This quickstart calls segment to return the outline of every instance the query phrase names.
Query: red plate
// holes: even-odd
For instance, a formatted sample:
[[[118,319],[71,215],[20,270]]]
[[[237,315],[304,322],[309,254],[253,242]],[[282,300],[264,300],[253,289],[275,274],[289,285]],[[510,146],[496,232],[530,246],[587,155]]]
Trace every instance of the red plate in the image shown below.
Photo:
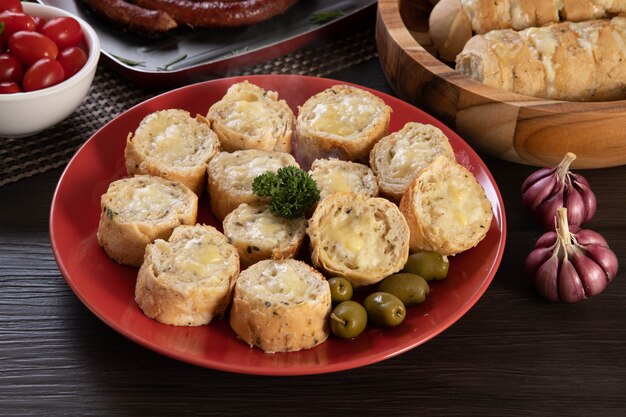
[[[216,320],[207,326],[195,327],[177,327],[161,324],[145,316],[134,302],[134,287],[137,269],[120,265],[108,258],[97,242],[96,235],[100,212],[99,199],[111,182],[125,175],[123,155],[127,134],[135,129],[145,115],[161,109],[178,108],[205,115],[210,105],[222,97],[230,85],[245,79],[266,89],[277,91],[290,105],[294,111],[310,96],[340,82],[312,77],[285,75],[267,75],[230,78],[210,81],[184,87],[150,99],[130,109],[107,124],[85,143],[69,163],[59,182],[52,203],[50,218],[50,231],[52,246],[59,267],[68,284],[83,303],[108,325],[139,344],[179,360],[214,369],[242,373],[276,375],[298,375],[331,372],[363,366],[400,354],[425,342],[449,327],[475,304],[490,284],[500,263],[505,244],[505,214],[500,193],[488,169],[472,149],[456,134],[434,118],[407,103],[385,94],[365,88],[380,97],[393,108],[390,130],[394,132],[410,121],[433,124],[443,130],[449,138],[458,160],[472,172],[484,188],[494,210],[494,219],[486,238],[476,247],[452,258],[448,279],[433,284],[426,302],[422,305],[409,307],[405,321],[396,328],[369,328],[355,340],[341,340],[331,336],[327,342],[313,349],[292,353],[266,354],[241,342],[230,328],[227,320]],[[216,224],[204,197],[200,202],[199,221]]]

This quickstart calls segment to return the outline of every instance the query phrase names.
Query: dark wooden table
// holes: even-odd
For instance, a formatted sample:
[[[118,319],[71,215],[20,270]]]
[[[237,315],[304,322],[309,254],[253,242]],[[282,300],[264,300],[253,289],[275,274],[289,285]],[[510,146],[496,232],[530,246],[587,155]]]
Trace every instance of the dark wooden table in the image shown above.
[[[130,341],[103,324],[77,299],[62,278],[52,255],[48,232],[48,217],[52,194],[62,170],[57,169],[0,188],[0,415],[12,416],[29,415],[266,415],[271,416],[334,415],[551,416],[626,416],[626,184],[626,167],[583,172],[598,196],[598,213],[588,227],[604,234],[624,268],[601,296],[573,305],[550,303],[539,297],[529,283],[523,269],[524,260],[541,231],[520,207],[519,187],[533,168],[484,157],[500,188],[505,203],[508,226],[507,245],[500,269],[486,293],[464,317],[436,338],[404,354],[373,365],[337,373],[300,377],[267,377],[232,374],[197,367],[164,357]],[[331,77],[352,82],[392,93],[376,59],[335,74]]]

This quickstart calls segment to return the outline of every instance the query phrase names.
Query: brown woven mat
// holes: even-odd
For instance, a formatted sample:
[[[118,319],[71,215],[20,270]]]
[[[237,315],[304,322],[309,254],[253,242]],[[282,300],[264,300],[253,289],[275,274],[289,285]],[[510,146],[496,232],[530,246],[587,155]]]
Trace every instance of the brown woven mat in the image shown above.
[[[159,93],[159,91],[143,89],[122,79],[107,67],[100,65],[89,93],[77,110],[65,120],[56,126],[34,136],[15,139],[0,138],[0,186],[65,165],[81,145],[108,121],[133,106]],[[268,74],[294,74],[320,76],[325,76],[342,69],[377,57],[374,36],[374,28],[371,22],[354,28],[335,40],[316,43],[276,59],[226,74],[226,76]]]

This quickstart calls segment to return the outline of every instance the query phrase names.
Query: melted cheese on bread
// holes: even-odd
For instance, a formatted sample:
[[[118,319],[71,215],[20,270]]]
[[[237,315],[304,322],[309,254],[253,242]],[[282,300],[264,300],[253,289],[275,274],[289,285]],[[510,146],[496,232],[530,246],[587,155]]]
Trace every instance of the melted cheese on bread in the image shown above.
[[[341,192],[352,192],[369,196],[377,196],[379,191],[375,176],[371,169],[365,165],[357,163],[330,158],[331,159],[318,159],[313,162],[309,173],[316,183],[320,192],[320,200],[331,194]]]
[[[218,230],[210,226],[196,225],[192,226],[181,226],[175,229],[168,241],[159,239],[147,247],[144,261],[139,271],[135,292],[135,300],[146,315],[162,323],[174,325],[201,325],[209,323],[214,317],[223,313],[230,300],[231,290],[239,270],[239,258],[236,250]]]
[[[231,243],[237,247],[243,264],[248,265],[264,259],[281,259],[293,257],[298,251],[305,235],[306,222],[305,218],[289,219],[281,218],[272,214],[267,204],[255,204],[251,205],[243,203],[228,215],[223,222],[224,232]]]

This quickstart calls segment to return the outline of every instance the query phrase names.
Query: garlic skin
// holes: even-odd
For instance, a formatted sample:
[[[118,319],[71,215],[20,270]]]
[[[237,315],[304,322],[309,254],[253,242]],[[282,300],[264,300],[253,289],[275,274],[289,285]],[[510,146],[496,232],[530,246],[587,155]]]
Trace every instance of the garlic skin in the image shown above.
[[[540,169],[529,176],[522,185],[522,203],[527,210],[536,216],[538,222],[548,230],[554,230],[556,210],[561,207],[566,207],[568,211],[568,223],[573,226],[579,226],[591,220],[596,212],[597,204],[595,195],[586,179],[582,176],[569,171],[570,164],[577,158],[575,154],[568,152],[562,161],[556,167]]]
[[[557,212],[556,231],[549,231],[539,238],[526,260],[526,269],[531,276],[539,293],[548,300],[572,303],[600,294],[617,274],[618,266],[618,261],[616,256],[602,236],[596,232],[574,226],[570,227],[567,218],[567,208],[559,208]]]

